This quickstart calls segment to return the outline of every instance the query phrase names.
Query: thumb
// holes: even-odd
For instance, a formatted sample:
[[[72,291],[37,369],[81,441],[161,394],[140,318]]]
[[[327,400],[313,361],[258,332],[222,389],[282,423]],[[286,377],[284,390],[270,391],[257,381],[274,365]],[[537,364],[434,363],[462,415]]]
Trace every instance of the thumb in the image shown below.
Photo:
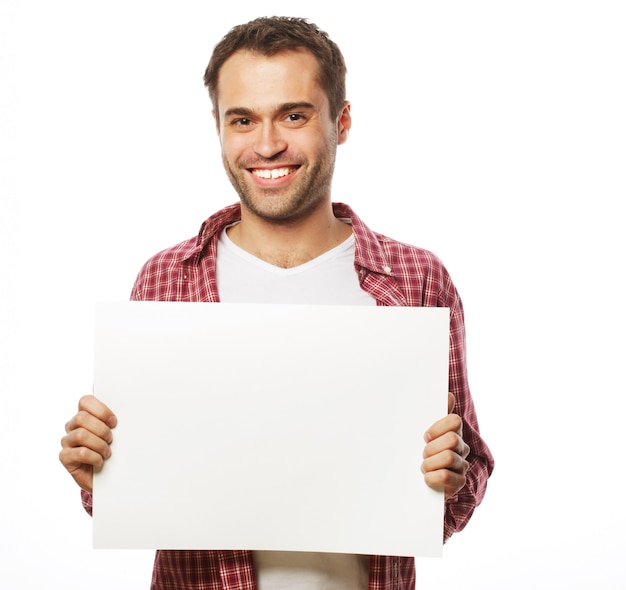
[[[455,396],[451,393],[449,391],[448,396],[448,414],[452,413],[455,403]]]

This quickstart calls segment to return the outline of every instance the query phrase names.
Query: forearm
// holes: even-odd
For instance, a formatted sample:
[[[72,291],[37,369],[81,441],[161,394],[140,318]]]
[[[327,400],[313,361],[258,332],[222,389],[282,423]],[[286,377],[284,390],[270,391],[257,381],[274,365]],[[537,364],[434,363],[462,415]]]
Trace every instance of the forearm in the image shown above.
[[[487,483],[492,467],[492,463],[484,457],[468,457],[470,468],[466,476],[466,484],[457,494],[446,501],[444,524],[444,543],[454,534],[462,530],[469,521],[475,509],[481,502],[485,494]]]
[[[461,531],[469,521],[475,509],[481,502],[485,494],[488,479],[494,469],[494,460],[490,450],[481,436],[474,404],[470,391],[467,377],[465,332],[463,306],[456,293],[451,305],[450,330],[450,361],[449,390],[455,397],[454,413],[460,416],[463,422],[462,430],[464,442],[469,446],[470,452],[466,459],[470,466],[466,474],[466,483],[456,495],[447,500],[444,524],[444,540],[447,541],[453,533]]]

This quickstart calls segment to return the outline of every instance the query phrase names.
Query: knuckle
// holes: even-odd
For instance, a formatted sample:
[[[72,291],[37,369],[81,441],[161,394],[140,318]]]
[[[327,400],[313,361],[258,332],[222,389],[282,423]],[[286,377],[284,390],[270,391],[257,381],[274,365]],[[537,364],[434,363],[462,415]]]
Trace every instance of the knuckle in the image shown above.
[[[77,447],[76,450],[76,456],[79,463],[84,464],[88,464],[93,462],[92,451],[86,447]]]
[[[78,406],[80,410],[81,409],[88,407],[91,403],[93,396],[91,395],[83,395],[79,400]]]
[[[427,472],[424,477],[426,484],[432,487],[439,487],[440,485],[436,472]]]
[[[76,430],[76,429],[85,425],[86,418],[88,414],[84,410],[80,410],[68,424],[68,427],[72,430]]]
[[[62,451],[65,451],[70,449],[74,446],[73,441],[73,436],[74,436],[73,432],[62,437],[60,441],[62,449]]]
[[[445,486],[449,484],[451,478],[451,474],[448,470],[442,469],[432,473],[435,485],[441,486]]]
[[[77,428],[73,433],[73,440],[76,446],[83,446],[86,444],[89,437],[88,431],[83,428]]]
[[[458,434],[454,431],[449,431],[446,435],[446,442],[449,446],[451,448],[456,448],[458,445],[460,440]]]
[[[80,410],[77,415],[78,420],[81,425],[85,425],[89,423],[92,419],[93,417],[91,413],[89,411],[85,410]]]
[[[446,484],[447,482],[448,476],[448,472],[445,470],[437,470],[439,471],[433,473],[433,477],[435,481],[437,484],[442,486]]]
[[[450,467],[454,466],[457,461],[457,457],[456,453],[452,450],[446,450],[443,455],[444,463],[446,467]]]

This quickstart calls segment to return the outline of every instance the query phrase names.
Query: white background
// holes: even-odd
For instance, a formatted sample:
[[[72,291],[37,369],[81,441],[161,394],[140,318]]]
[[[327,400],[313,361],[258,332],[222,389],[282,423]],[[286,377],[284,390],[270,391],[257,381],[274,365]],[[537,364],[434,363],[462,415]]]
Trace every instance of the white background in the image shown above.
[[[59,0],[0,4],[1,218],[1,391],[0,584],[1,588],[130,589],[149,587],[152,552],[91,550],[91,520],[82,512],[77,489],[58,461],[59,440],[80,396],[91,389],[93,305],[96,300],[126,300],[138,268],[154,252],[195,234],[203,218],[235,198],[222,170],[202,76],[212,48],[230,26],[262,14],[295,14],[313,19],[339,43],[347,58],[354,125],[350,140],[340,150],[333,198],[347,202],[376,230],[435,251],[445,262],[462,294],[466,309],[471,383],[484,435],[498,462],[484,502],[464,532],[453,537],[440,560],[418,560],[418,588],[513,589],[618,589],[626,581],[623,496],[624,478],[624,214],[626,146],[626,19],[621,1],[519,1],[309,3],[296,10],[291,2],[92,2]]]

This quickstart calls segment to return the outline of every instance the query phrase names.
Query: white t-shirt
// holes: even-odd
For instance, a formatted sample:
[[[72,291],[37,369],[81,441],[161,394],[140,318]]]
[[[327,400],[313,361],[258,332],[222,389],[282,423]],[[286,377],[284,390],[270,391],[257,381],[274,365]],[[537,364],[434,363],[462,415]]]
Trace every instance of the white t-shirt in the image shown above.
[[[217,279],[220,301],[225,302],[256,303],[276,303],[348,305],[376,305],[375,299],[360,288],[354,265],[355,242],[352,233],[343,243],[308,262],[292,268],[280,268],[262,260],[235,245],[223,230],[219,239],[216,265]]]
[[[375,299],[360,288],[354,265],[355,244],[353,235],[335,248],[304,264],[286,269],[269,264],[235,245],[223,230],[219,239],[216,266],[218,290],[221,302],[351,305],[376,305]],[[253,556],[259,590],[367,590],[369,577],[369,557],[364,555],[270,551],[254,551]]]
[[[362,555],[326,553],[285,552],[273,551],[255,551],[253,554],[258,590],[367,590],[369,578],[369,557]]]

